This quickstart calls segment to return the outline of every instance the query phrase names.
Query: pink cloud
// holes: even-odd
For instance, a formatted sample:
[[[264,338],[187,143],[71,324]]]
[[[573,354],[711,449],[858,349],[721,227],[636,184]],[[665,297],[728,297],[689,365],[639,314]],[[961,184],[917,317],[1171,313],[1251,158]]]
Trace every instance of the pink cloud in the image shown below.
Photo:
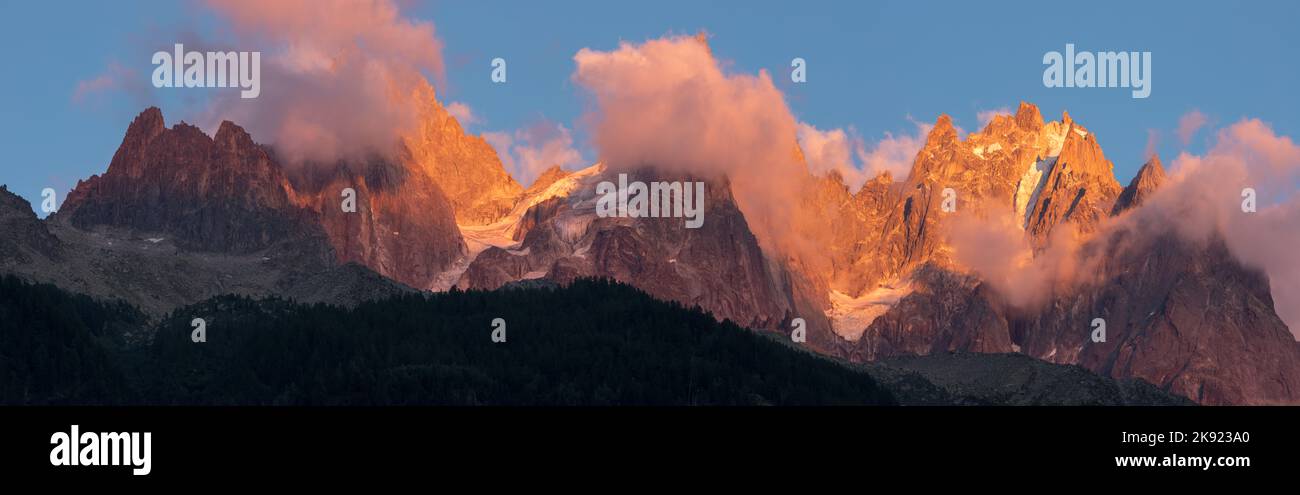
[[[101,95],[112,92],[125,91],[138,102],[146,101],[147,88],[145,82],[146,76],[133,73],[125,67],[115,61],[109,63],[103,72],[92,78],[78,81],[71,97],[72,102],[78,104],[88,103]]]
[[[853,151],[859,144],[842,129],[820,130],[809,124],[799,122],[797,135],[799,144],[810,172],[818,176],[837,171],[853,191],[857,189],[867,180],[866,172],[853,163]]]
[[[1289,137],[1275,135],[1269,126],[1258,120],[1246,118],[1218,132],[1214,146],[1203,156],[1183,154],[1174,163],[1173,183],[1152,199],[1157,212],[1175,221],[1180,233],[1192,239],[1200,239],[1214,232],[1221,233],[1231,253],[1246,265],[1261,270],[1268,275],[1276,310],[1295,335],[1300,335],[1300,257],[1295,256],[1294,247],[1300,244],[1300,149]],[[1257,192],[1257,211],[1253,213],[1242,212],[1242,190],[1248,187]]]
[[[962,212],[957,220],[949,223],[947,239],[953,249],[953,259],[961,265],[975,272],[1007,299],[1008,303],[1018,308],[1036,310],[1049,301],[1052,296],[1093,278],[1100,272],[1097,268],[1100,259],[1086,257],[1079,252],[1084,240],[1070,223],[1064,224],[1053,230],[1046,250],[1037,253],[1019,223],[1018,218],[1007,206],[989,203],[975,210],[968,209]],[[985,215],[972,214],[972,211],[982,211]]]
[[[270,2],[255,0],[207,0],[211,9],[229,21],[231,31],[238,37],[236,50],[262,51],[261,97],[244,101],[235,93],[224,93],[213,101],[209,123],[230,120],[240,123],[258,139],[273,143],[290,161],[315,160],[323,161],[392,150],[401,137],[415,129],[422,111],[435,94],[426,77],[443,80],[442,45],[431,23],[404,18],[393,0],[293,0]]]
[[[670,173],[683,173],[705,179],[728,178],[738,205],[764,249],[793,253],[804,240],[795,230],[798,212],[788,206],[799,202],[800,187],[807,178],[807,169],[794,158],[798,126],[783,97],[765,70],[755,75],[725,71],[703,37],[674,36],[633,44],[625,42],[612,51],[580,50],[574,57],[577,67],[572,79],[590,94],[593,105],[582,121],[590,128],[599,159],[614,171],[648,167]]]
[[[909,118],[916,128],[916,133],[912,135],[903,134],[897,135],[886,131],[884,139],[876,142],[874,147],[869,148],[862,144],[856,150],[859,159],[869,176],[876,176],[884,172],[888,172],[897,180],[904,178],[909,174],[918,152],[924,146],[926,138],[933,125],[920,122]]]
[[[1191,140],[1199,129],[1200,129],[1208,123],[1208,117],[1198,110],[1194,109],[1183,115],[1179,120],[1177,131],[1177,135],[1184,146],[1190,144]]]
[[[798,139],[810,171],[815,175],[823,175],[833,170],[839,173],[851,190],[855,192],[869,179],[886,172],[899,179],[907,176],[931,126],[911,120],[917,126],[915,135],[885,133],[882,139],[870,145],[851,130],[847,132],[841,129],[820,130],[806,123],[799,123]]]
[[[482,135],[496,150],[506,170],[521,184],[529,185],[544,171],[553,166],[569,169],[579,167],[585,164],[581,155],[573,146],[573,141],[570,131],[561,124],[543,120],[513,133],[487,132]]]

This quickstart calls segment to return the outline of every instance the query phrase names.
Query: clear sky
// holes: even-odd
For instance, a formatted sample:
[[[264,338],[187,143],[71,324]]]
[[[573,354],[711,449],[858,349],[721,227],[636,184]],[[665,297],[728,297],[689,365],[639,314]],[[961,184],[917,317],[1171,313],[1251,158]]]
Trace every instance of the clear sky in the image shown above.
[[[545,118],[573,129],[578,149],[586,160],[595,158],[578,120],[587,101],[572,80],[573,56],[580,48],[613,49],[622,41],[638,42],[668,34],[709,33],[712,52],[738,72],[770,70],[798,119],[824,129],[851,128],[869,144],[885,135],[916,132],[909,118],[929,122],[946,112],[965,130],[979,129],[978,112],[1015,107],[1021,99],[1038,104],[1047,119],[1058,118],[1063,110],[1096,133],[1123,183],[1140,167],[1151,135],[1159,135],[1157,149],[1168,163],[1180,151],[1202,152],[1212,130],[1248,116],[1264,120],[1279,134],[1300,138],[1300,56],[1300,2],[1140,2],[1120,1],[1046,2],[800,1],[578,1],[475,0],[471,1],[401,2],[407,15],[433,22],[444,47],[448,83],[439,88],[440,99],[468,104],[479,120],[468,126],[471,132],[513,132]],[[0,54],[7,69],[0,79],[0,145],[4,150],[0,181],[30,200],[38,200],[43,187],[54,187],[61,197],[80,179],[105,170],[131,118],[148,104],[160,105],[170,124],[195,115],[203,94],[156,90],[77,93],[77,86],[111,72],[148,82],[158,41],[211,31],[222,22],[200,4],[168,1],[93,2],[0,0]],[[1152,51],[1152,92],[1148,99],[1132,99],[1127,89],[1045,88],[1042,82],[1044,52],[1064,50],[1066,42],[1088,51]],[[1208,117],[1208,125],[1184,146],[1177,134],[1179,119],[1194,109]],[[790,60],[796,56],[808,61],[808,81],[798,85],[789,83]],[[508,60],[509,83],[491,84],[490,61],[497,56]]]

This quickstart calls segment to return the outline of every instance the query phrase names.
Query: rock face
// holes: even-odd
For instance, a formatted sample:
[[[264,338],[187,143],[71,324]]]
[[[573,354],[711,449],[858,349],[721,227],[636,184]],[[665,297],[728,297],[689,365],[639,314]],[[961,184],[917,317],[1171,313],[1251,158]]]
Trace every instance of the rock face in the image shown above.
[[[1009,325],[999,298],[973,276],[958,274],[928,263],[912,275],[912,291],[879,317],[875,318],[856,341],[843,341],[837,349],[837,354],[856,362],[875,361],[886,357],[929,354],[960,351],[967,352],[1001,353],[1014,352]]]
[[[278,162],[272,150],[256,144],[241,127],[225,121],[213,139],[184,122],[168,129],[158,108],[147,109],[134,120],[106,173],[79,183],[54,218],[85,230],[103,225],[172,237],[181,249],[245,255],[270,249],[339,263],[356,262],[412,287],[427,288],[447,268],[465,255],[465,248],[455,222],[453,207],[425,166],[403,148],[391,159],[377,154],[365,163],[303,164],[288,167]],[[356,211],[343,211],[343,192],[347,187],[356,192]]]
[[[923,405],[955,404],[960,405],[1045,405],[1065,406],[1134,405],[1187,406],[1195,403],[1181,396],[1172,395],[1140,379],[1111,380],[1075,366],[1049,364],[1020,354],[937,353],[921,357],[903,357],[888,359],[866,368],[873,377],[895,389],[900,403]],[[941,399],[936,401],[930,394],[916,394],[913,390],[929,391],[919,387],[912,387],[893,376],[907,377],[907,373],[917,374],[941,390]],[[889,373],[895,369],[904,373]],[[919,400],[910,396],[920,395]]]
[[[608,178],[600,165],[558,180],[581,181],[570,188],[572,195],[555,197],[534,204],[522,218],[527,232],[517,244],[507,237],[477,256],[461,277],[457,285],[465,289],[495,289],[517,280],[545,279],[564,284],[580,277],[605,277],[633,285],[658,298],[704,308],[718,317],[756,328],[774,328],[794,317],[796,302],[782,286],[784,281],[773,275],[725,180],[707,182],[703,227],[696,229],[685,228],[682,218],[601,218],[596,215],[595,183]],[[808,325],[826,327],[824,320],[816,319]],[[676,180],[657,175],[655,180]],[[548,187],[565,186],[554,181]]]
[[[29,202],[9,191],[7,186],[0,185],[0,232],[5,233],[0,238],[0,263],[30,263],[34,255],[48,256],[57,259],[61,256],[63,248],[61,243],[35,215]]]
[[[1013,337],[1023,353],[1052,362],[1076,364],[1115,378],[1137,377],[1204,404],[1292,404],[1300,402],[1300,346],[1275,312],[1266,277],[1246,268],[1232,258],[1220,238],[1201,245],[1189,242],[1170,232],[1151,239],[1133,239],[1133,246],[1117,241],[1105,247],[1105,264],[1100,271],[1108,276],[1073,293],[1060,296],[1042,312],[1014,320]],[[1105,319],[1107,332],[1105,343],[1092,342],[1089,330],[1094,317]]]
[[[528,187],[524,194],[526,196],[530,196],[540,194],[552,185],[570,175],[570,173],[557,166],[551,166],[536,178],[533,184]]]
[[[291,250],[270,249],[248,254],[203,252],[180,248],[172,238],[150,237],[163,234],[135,232],[128,228],[99,225],[89,232],[65,223],[37,219],[26,201],[0,189],[0,273],[13,274],[30,281],[53,284],[70,291],[106,300],[122,300],[138,308],[151,317],[160,317],[180,307],[219,295],[234,294],[256,297],[278,297],[308,303],[319,302],[346,306],[407,292],[407,288],[356,264],[337,265],[330,260],[295,255]]]
[[[255,144],[243,128],[225,121],[212,139],[196,127],[183,123],[166,129],[160,109],[150,107],[134,119],[105,174],[78,183],[53,218],[84,229],[100,225],[130,228],[137,231],[168,233],[183,248],[201,251],[249,253],[277,246],[290,246],[304,255],[329,258],[328,246],[312,212],[302,206],[284,174],[265,149]]]
[[[1037,107],[1023,102],[1015,115],[998,115],[982,131],[960,139],[948,115],[939,116],[905,181],[895,184],[887,175],[868,182],[849,202],[845,196],[837,200],[842,209],[835,217],[853,228],[837,235],[835,251],[847,251],[847,258],[837,258],[834,289],[856,297],[890,280],[907,277],[914,269],[929,262],[950,265],[942,218],[952,213],[943,211],[946,190],[951,193],[956,213],[974,212],[978,217],[1013,210],[1036,245],[1043,246],[1056,225],[1071,221],[1083,232],[1091,232],[1100,218],[1106,217],[1120,189],[1095,137],[1065,114],[1062,121],[1044,123]]]
[[[365,163],[338,163],[332,166],[314,165],[300,169],[295,175],[294,184],[316,212],[340,262],[355,262],[366,266],[383,275],[418,289],[430,288],[442,273],[466,253],[466,248],[452,214],[452,206],[435,182],[421,169],[402,165],[381,157],[376,157]],[[342,191],[349,188],[355,192],[356,211],[344,211]]]
[[[484,225],[493,223],[509,213],[524,189],[504,169],[496,151],[481,137],[466,134],[456,119],[435,100],[432,86],[423,85],[415,97],[420,107],[420,124],[414,133],[403,140],[404,154],[411,162],[424,170],[441,188],[454,209],[457,223],[465,225]]]
[[[1100,220],[1108,216],[1121,189],[1113,174],[1113,165],[1105,157],[1094,135],[1076,123],[1066,113],[1061,124],[1067,129],[1060,152],[1028,212],[1026,229],[1037,246],[1045,246],[1051,231],[1056,225],[1068,222],[1073,223],[1079,232],[1087,234],[1095,231]]]

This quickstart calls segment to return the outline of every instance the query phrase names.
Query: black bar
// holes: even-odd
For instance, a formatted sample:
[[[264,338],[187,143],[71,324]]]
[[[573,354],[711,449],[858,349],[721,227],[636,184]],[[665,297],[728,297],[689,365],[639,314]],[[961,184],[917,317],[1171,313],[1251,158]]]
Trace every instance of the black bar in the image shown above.
[[[1267,407],[1215,408],[1089,408],[933,407],[911,408],[431,408],[111,407],[10,407],[0,409],[4,447],[0,452],[4,477],[79,478],[135,483],[174,479],[288,479],[307,476],[419,478],[451,479],[576,469],[616,472],[672,465],[676,476],[729,464],[772,467],[772,474],[798,476],[799,470],[862,470],[889,474],[982,473],[1000,476],[1016,473],[1055,476],[1087,476],[1197,479],[1222,477],[1258,479],[1262,475],[1281,475],[1296,466],[1295,446],[1300,444],[1294,409]],[[52,466],[50,436],[75,424],[81,432],[151,432],[151,473],[133,477],[131,467]],[[1116,467],[1116,456],[1249,456],[1249,467]],[[1122,433],[1186,433],[1188,443],[1150,445],[1121,442]],[[1195,432],[1249,432],[1246,443],[1190,443]]]

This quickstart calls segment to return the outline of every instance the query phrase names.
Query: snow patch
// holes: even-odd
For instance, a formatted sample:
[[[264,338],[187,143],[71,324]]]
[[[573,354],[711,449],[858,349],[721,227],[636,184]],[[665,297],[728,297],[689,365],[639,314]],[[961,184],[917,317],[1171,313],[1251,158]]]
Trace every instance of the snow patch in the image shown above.
[[[904,297],[912,292],[911,287],[906,285],[898,287],[883,286],[867,292],[855,298],[833,289],[829,294],[831,308],[825,313],[832,320],[832,329],[839,336],[850,341],[857,341],[868,326],[878,317],[886,312]]]
[[[1026,228],[1029,222],[1032,211],[1030,207],[1036,203],[1050,171],[1059,157],[1054,156],[1034,161],[1022,176],[1018,184],[1015,199],[1015,213],[1020,220],[1021,229]]]
[[[994,142],[986,146],[983,145],[977,146],[973,149],[973,153],[978,157],[982,159],[988,159],[985,155],[987,153],[993,153],[1001,150],[1002,146],[1001,143]]]
[[[1046,157],[1057,157],[1061,152],[1069,128],[1063,125],[1059,122],[1052,122],[1044,127],[1039,137],[1046,140]]]
[[[501,248],[516,256],[529,255],[529,249],[520,249],[522,243],[513,239],[524,216],[530,208],[544,201],[558,197],[569,197],[576,191],[580,191],[585,183],[601,174],[605,169],[603,164],[598,163],[579,171],[574,172],[556,181],[540,191],[521,197],[506,216],[489,225],[458,225],[468,251],[467,255],[441,274],[428,289],[435,291],[445,291],[455,284],[479,254],[491,247]],[[583,235],[592,219],[585,215],[575,215],[576,220],[566,216],[558,219],[557,224],[566,241],[571,243]]]

